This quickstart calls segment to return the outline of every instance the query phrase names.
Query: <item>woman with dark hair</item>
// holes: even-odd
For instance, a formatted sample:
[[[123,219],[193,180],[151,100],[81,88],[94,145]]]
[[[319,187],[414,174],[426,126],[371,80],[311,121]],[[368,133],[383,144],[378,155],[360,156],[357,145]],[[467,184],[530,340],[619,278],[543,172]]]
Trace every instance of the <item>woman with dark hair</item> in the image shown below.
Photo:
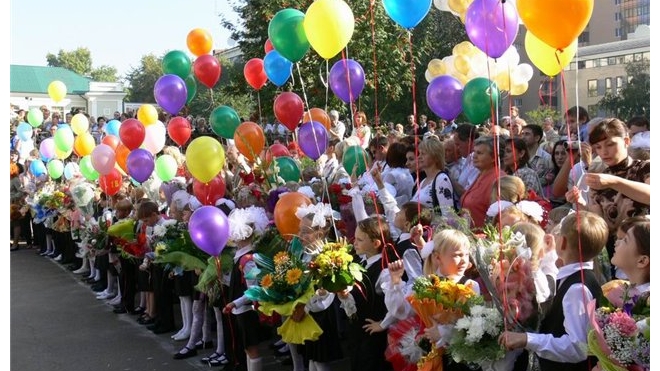
[[[538,195],[542,195],[543,193],[539,179],[536,171],[529,167],[528,164],[530,157],[526,142],[520,138],[511,138],[505,141],[505,148],[502,161],[506,174],[516,176],[522,179],[527,190],[532,190]]]
[[[566,204],[566,199],[564,195],[555,196],[552,190],[554,182],[558,180],[557,176],[565,162],[572,159],[574,162],[579,161],[580,157],[577,149],[571,149],[568,143],[565,139],[561,139],[554,144],[551,155],[551,159],[553,164],[553,169],[546,174],[546,181],[547,185],[544,189],[544,195],[552,204],[554,208]]]
[[[394,195],[398,205],[400,206],[409,201],[412,195],[412,191],[415,182],[410,171],[406,166],[406,160],[407,146],[401,143],[394,143],[389,146],[386,156],[387,169],[382,173],[383,181],[392,185],[396,190],[396,195]]]

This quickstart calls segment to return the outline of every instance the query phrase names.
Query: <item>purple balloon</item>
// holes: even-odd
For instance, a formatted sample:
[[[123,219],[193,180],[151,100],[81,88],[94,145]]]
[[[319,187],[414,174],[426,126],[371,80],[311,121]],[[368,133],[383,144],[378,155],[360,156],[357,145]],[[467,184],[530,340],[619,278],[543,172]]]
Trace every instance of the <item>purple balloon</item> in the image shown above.
[[[148,179],[152,173],[155,165],[153,156],[147,149],[138,148],[129,153],[126,164],[129,175],[137,182],[142,183]]]
[[[229,235],[229,222],[227,216],[219,209],[213,206],[202,206],[194,211],[189,221],[188,227],[191,238],[195,245],[203,251],[212,256],[219,256],[228,241]]]
[[[46,158],[48,161],[56,156],[54,138],[50,137],[45,139],[40,143],[39,151],[42,157],[42,158]]]
[[[449,121],[454,119],[462,112],[462,100],[463,88],[459,80],[449,75],[443,75],[437,77],[432,80],[427,89],[426,94],[427,103],[429,107],[435,114],[444,119]]]
[[[327,131],[324,125],[316,121],[309,121],[302,124],[299,128],[298,137],[299,135],[298,141],[300,148],[304,154],[311,158],[313,160],[317,160],[325,152],[328,145],[328,140]]]
[[[337,97],[346,103],[349,103],[356,100],[363,91],[365,84],[365,74],[363,68],[357,61],[350,59],[343,59],[336,62],[332,67],[329,74],[329,80],[330,88]]]
[[[154,97],[159,106],[172,115],[176,115],[185,106],[187,99],[187,89],[185,81],[178,76],[172,74],[168,74],[160,77],[157,81],[154,87]]]
[[[465,22],[466,31],[470,40],[476,46],[491,58],[500,58],[505,52],[513,43],[517,36],[519,28],[519,16],[514,6],[511,1],[491,0],[474,0],[468,8],[466,13]]]

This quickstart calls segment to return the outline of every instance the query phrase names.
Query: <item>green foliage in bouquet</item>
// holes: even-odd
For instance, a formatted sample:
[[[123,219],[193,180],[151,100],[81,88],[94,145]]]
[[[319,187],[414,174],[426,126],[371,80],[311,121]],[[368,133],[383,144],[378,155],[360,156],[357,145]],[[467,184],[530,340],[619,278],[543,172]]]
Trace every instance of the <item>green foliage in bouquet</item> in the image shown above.
[[[154,248],[156,258],[154,262],[162,264],[168,263],[174,265],[179,266],[187,270],[193,270],[198,269],[203,271],[206,267],[206,262],[209,257],[207,253],[196,247],[191,238],[186,223],[178,223],[168,227]]]
[[[339,292],[354,284],[357,281],[362,281],[363,273],[366,271],[360,264],[353,262],[353,257],[349,252],[354,248],[345,240],[341,240],[337,242],[327,242],[314,251],[315,258],[308,264],[311,272],[319,286],[331,292]]]

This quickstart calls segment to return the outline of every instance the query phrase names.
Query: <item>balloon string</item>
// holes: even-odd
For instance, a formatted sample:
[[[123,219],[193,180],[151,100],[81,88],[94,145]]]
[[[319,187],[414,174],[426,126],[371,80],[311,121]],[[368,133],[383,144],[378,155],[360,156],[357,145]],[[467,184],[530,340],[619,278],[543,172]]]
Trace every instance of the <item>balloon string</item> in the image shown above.
[[[347,46],[342,52],[342,61],[344,65],[344,68],[346,72],[346,77],[348,89],[349,97],[349,108],[351,120],[351,125],[352,129],[351,131],[352,135],[356,130],[355,123],[355,109],[353,104],[353,100],[351,87],[350,76],[350,71],[348,70],[348,66],[347,59],[348,51]]]
[[[421,197],[420,188],[419,149],[419,143],[417,119],[416,94],[415,71],[414,58],[412,40],[412,33],[408,30],[409,53],[410,57],[410,66],[412,82],[412,94],[413,122],[412,122],[414,134],[415,159],[416,165],[416,187],[418,196],[417,199],[417,203],[418,219],[421,219]]]
[[[372,41],[372,50],[374,69],[374,102],[375,118],[380,123],[379,117],[378,102],[378,70],[376,50],[375,26],[374,13],[374,6],[375,0],[370,0],[370,10]]]
[[[223,315],[222,310],[227,305],[227,301],[224,295],[224,291],[222,281],[222,276],[221,261],[219,256],[215,256],[215,262],[218,279],[218,282],[220,290],[220,296],[222,300],[223,304],[223,308],[221,310],[221,316]],[[233,357],[235,365],[239,364],[238,363],[238,356],[236,352],[237,351],[236,336],[235,336],[230,314],[228,314],[226,320],[227,318],[232,344],[232,349]]]
[[[301,72],[299,67],[299,63],[297,61],[296,65],[302,89],[306,111],[309,116],[309,120],[313,138],[314,138],[314,145],[316,150],[319,151],[319,141],[316,134],[315,126],[313,123],[311,112],[309,106],[308,99],[306,93],[305,86],[303,81]],[[325,131],[325,127],[321,124]],[[295,142],[298,142],[297,137]],[[295,130],[294,133],[295,136]],[[304,114],[303,117],[304,119]]]
[[[258,90],[257,92],[258,108],[259,125],[260,127],[263,125],[262,118],[262,111],[260,99],[260,94]]]

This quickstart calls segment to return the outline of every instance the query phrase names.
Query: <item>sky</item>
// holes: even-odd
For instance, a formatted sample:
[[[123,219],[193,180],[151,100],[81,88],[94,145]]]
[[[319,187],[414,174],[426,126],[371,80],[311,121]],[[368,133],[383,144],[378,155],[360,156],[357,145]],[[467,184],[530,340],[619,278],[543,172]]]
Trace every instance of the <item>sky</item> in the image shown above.
[[[50,1],[42,0],[10,0],[10,64],[47,66],[46,55],[50,53],[57,55],[60,50],[72,51],[80,47],[87,47],[91,53],[93,69],[104,65],[116,67],[120,78],[133,68],[139,67],[142,56],[152,53],[159,57],[171,50],[181,50],[193,57],[186,46],[186,38],[189,31],[195,28],[206,29],[213,38],[213,49],[228,48],[230,35],[220,24],[219,14],[223,13],[235,17],[226,0],[116,0],[104,2],[76,0]]]

